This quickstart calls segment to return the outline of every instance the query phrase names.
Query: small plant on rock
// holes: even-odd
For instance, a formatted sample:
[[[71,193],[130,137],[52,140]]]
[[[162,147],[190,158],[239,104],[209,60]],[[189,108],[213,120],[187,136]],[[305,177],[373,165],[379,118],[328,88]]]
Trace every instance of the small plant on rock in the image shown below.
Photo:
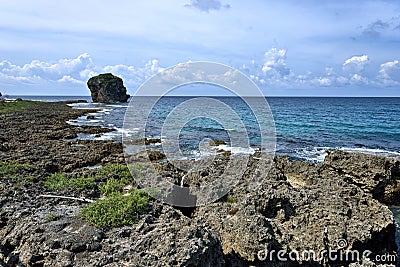
[[[68,189],[71,189],[81,191],[88,188],[93,188],[95,187],[94,178],[92,177],[87,177],[69,178],[63,173],[56,173],[48,177],[44,184],[47,188],[53,191]]]
[[[50,213],[45,216],[45,220],[48,222],[54,221],[58,219],[58,216],[54,213]]]
[[[28,164],[19,164],[15,163],[12,161],[0,161],[0,177],[6,178],[10,178],[20,180],[27,182],[32,182],[33,177],[32,174],[33,173],[37,170],[36,166],[35,166]]]
[[[116,227],[133,224],[138,220],[140,215],[146,212],[148,208],[149,195],[143,190],[135,190],[129,195],[123,195],[119,192],[111,194],[107,199],[100,199],[93,203],[92,203],[87,207],[82,209],[78,216],[85,218],[89,222],[99,227]]]

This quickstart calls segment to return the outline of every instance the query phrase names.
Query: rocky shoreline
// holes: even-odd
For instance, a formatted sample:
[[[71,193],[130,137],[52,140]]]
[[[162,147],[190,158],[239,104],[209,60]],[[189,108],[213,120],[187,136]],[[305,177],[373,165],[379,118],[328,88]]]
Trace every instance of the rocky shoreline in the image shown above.
[[[391,158],[332,150],[321,164],[296,161],[281,156],[273,158],[270,170],[264,173],[255,171],[260,160],[257,155],[250,157],[245,174],[228,195],[209,205],[197,207],[189,212],[163,204],[154,199],[149,199],[147,212],[138,215],[134,224],[117,227],[97,227],[76,215],[89,204],[78,199],[45,198],[43,194],[55,194],[45,184],[46,179],[56,173],[64,172],[68,178],[81,177],[95,177],[92,187],[83,187],[79,190],[68,188],[57,190],[57,195],[94,199],[102,198],[102,192],[97,189],[108,180],[118,178],[116,174],[102,174],[101,169],[93,166],[125,163],[121,143],[111,141],[77,140],[77,133],[103,133],[111,130],[97,127],[77,127],[69,125],[65,122],[93,111],[73,109],[62,103],[48,103],[29,107],[23,110],[0,114],[0,161],[18,164],[19,168],[8,167],[0,172],[0,266],[396,266],[396,260],[374,263],[366,259],[354,260],[335,260],[326,256],[316,260],[287,259],[283,262],[277,255],[278,250],[287,256],[296,252],[313,251],[319,255],[321,251],[336,251],[345,255],[353,251],[363,252],[370,251],[370,259],[383,255],[396,255],[395,230],[393,215],[387,205],[400,205],[400,161]],[[191,174],[188,184],[214,176],[221,172],[230,155],[220,155],[213,166],[205,171]],[[166,162],[154,162],[157,170],[178,185],[184,173]],[[252,188],[251,182],[255,176],[264,178],[257,188]],[[137,185],[133,182],[128,185],[133,188]]]

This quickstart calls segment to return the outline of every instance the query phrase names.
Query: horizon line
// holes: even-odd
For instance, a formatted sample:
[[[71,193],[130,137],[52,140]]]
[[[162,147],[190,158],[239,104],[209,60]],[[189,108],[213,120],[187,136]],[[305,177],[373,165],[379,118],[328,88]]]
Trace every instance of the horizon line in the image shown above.
[[[365,96],[353,95],[301,95],[263,95],[263,97],[302,97],[306,98],[308,97],[312,98],[321,97],[334,98],[332,97],[338,98],[342,97],[343,98],[349,97],[358,98],[373,98],[371,97],[380,98],[388,97],[395,98],[400,98],[400,95],[396,96],[387,96],[383,95],[381,96],[367,95]],[[19,94],[12,95],[8,94],[3,94],[3,97],[91,97],[91,95],[39,95]],[[243,96],[229,95],[165,95],[161,97],[259,97],[261,96],[247,95]],[[160,97],[159,95],[142,95],[139,97]],[[132,97],[132,95],[129,96]]]

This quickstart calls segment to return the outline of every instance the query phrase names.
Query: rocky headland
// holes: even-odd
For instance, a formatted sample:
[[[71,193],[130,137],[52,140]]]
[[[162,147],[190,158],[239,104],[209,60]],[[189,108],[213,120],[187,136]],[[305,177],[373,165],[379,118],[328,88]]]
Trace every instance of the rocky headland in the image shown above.
[[[110,73],[104,73],[106,74],[101,74],[93,77],[88,80],[87,85],[91,93],[92,101],[95,102],[111,103],[116,102],[127,102],[130,96],[128,95],[122,79]]]
[[[321,251],[337,251],[345,255],[353,251],[370,251],[369,257],[374,260],[376,255],[396,255],[395,230],[394,218],[387,205],[400,205],[400,162],[396,159],[332,150],[321,164],[297,161],[281,156],[269,158],[271,166],[265,173],[257,168],[263,158],[256,154],[249,159],[246,171],[238,183],[226,196],[211,204],[190,209],[181,209],[164,204],[150,197],[140,204],[146,206],[128,218],[120,214],[124,220],[109,221],[105,218],[82,216],[82,211],[91,205],[104,203],[108,199],[122,199],[109,191],[132,192],[138,186],[126,171],[121,143],[109,141],[78,140],[77,133],[103,133],[110,129],[72,126],[65,122],[93,111],[73,109],[62,103],[50,103],[32,106],[20,111],[0,113],[0,266],[380,266],[396,266],[396,261],[379,262],[361,258],[357,261],[318,256]],[[184,174],[187,187],[221,174],[229,160],[229,155],[220,154],[207,169],[189,175],[165,161],[158,162],[159,157],[153,157],[155,169],[173,183],[179,184]],[[278,250],[283,253],[315,251],[318,259],[297,259],[282,261],[277,256]],[[255,188],[252,182],[256,176],[261,181]],[[46,195],[66,196],[74,198],[46,197]],[[107,214],[114,206],[108,202]]]

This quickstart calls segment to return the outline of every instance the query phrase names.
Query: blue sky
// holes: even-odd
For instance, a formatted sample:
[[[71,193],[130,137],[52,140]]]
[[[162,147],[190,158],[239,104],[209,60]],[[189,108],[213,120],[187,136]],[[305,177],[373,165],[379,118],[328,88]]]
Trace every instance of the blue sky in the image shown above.
[[[190,61],[214,61],[235,67],[251,77],[266,95],[361,96],[400,96],[400,1],[375,0],[371,1],[350,1],[346,0],[324,1],[317,0],[291,1],[189,0],[103,1],[49,1],[45,0],[27,1],[3,1],[0,11],[0,92],[12,95],[89,95],[86,82],[91,76],[105,72],[111,72],[123,78],[131,95],[143,81],[162,70],[178,63]]]

